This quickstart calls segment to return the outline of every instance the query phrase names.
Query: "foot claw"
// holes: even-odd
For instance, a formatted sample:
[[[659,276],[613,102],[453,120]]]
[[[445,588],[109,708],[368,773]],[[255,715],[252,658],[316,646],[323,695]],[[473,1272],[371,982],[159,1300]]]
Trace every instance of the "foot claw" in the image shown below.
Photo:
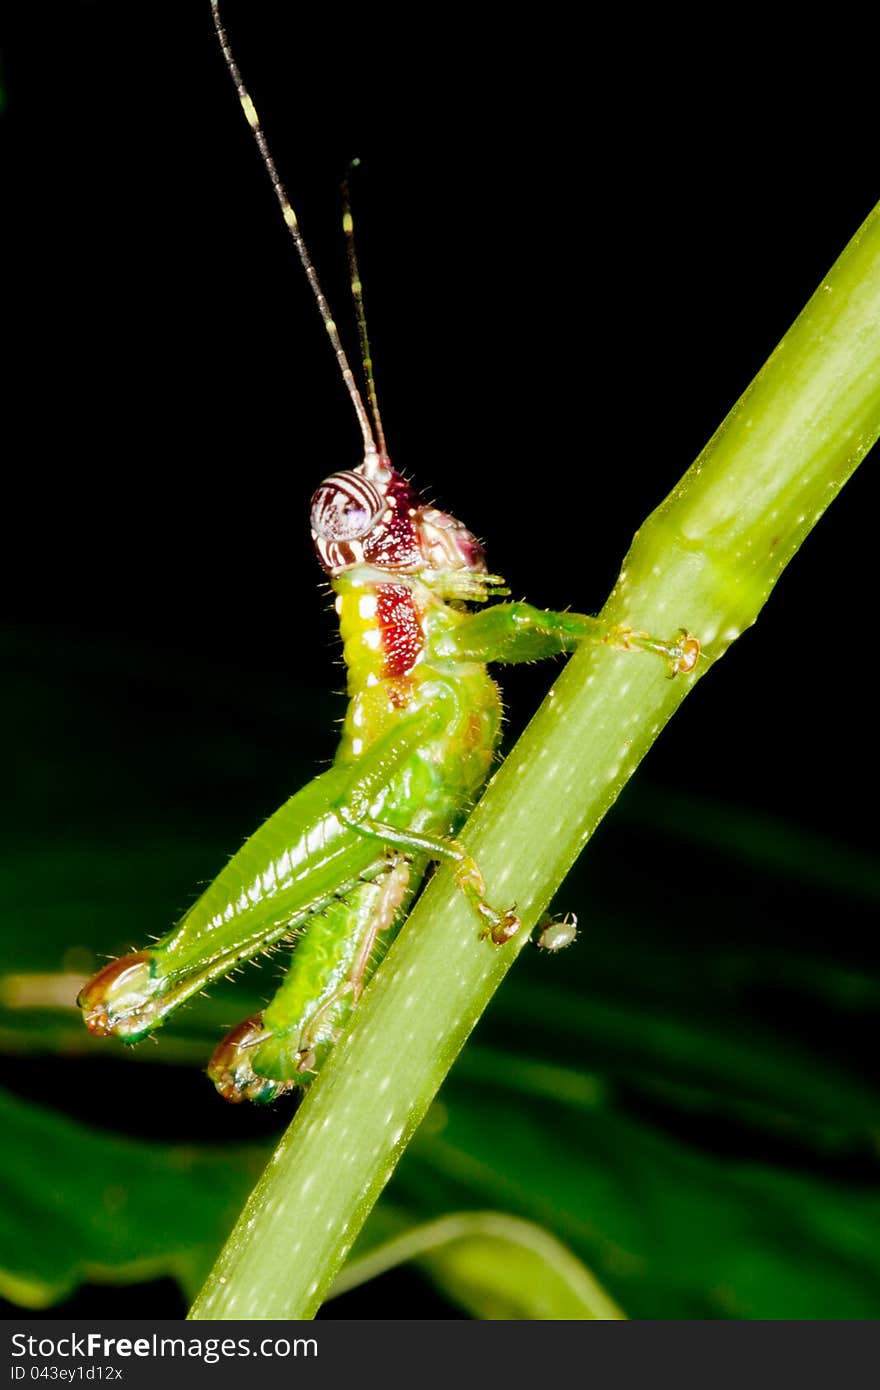
[[[499,946],[506,944],[519,932],[522,922],[512,909],[499,915],[493,925],[482,933],[483,938],[488,937],[494,945]]]

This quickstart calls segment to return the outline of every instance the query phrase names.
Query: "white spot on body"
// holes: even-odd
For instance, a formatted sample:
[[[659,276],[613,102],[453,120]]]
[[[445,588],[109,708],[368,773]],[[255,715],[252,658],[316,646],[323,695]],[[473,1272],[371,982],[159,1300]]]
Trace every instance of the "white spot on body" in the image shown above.
[[[373,594],[365,594],[360,597],[358,603],[358,611],[361,618],[365,620],[369,620],[375,617],[377,610],[377,597]]]

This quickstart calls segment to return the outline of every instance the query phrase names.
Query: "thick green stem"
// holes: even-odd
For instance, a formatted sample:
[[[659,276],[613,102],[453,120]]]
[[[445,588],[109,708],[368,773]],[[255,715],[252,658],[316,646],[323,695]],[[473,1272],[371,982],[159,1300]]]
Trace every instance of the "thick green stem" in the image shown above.
[[[757,616],[782,569],[880,432],[880,209],[875,209],[753,383],[681,482],[638,532],[602,616],[668,637],[684,625],[704,642],[700,676]],[[472,914],[446,871],[437,875],[369,988],[353,1021],[278,1147],[191,1313],[196,1318],[307,1318],[319,1306],[367,1215],[465,1040],[527,937],[499,949],[478,938]],[[516,903],[527,928],[535,922],[572,863],[670,716],[695,683],[692,677],[668,680],[659,660],[595,647],[574,655],[517,746],[491,783],[462,837],[481,866],[494,903]]]

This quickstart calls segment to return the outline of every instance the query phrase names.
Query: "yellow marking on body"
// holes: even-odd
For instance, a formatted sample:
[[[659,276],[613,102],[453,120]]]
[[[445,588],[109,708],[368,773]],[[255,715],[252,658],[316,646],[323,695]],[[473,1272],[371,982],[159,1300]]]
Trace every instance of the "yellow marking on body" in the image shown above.
[[[292,230],[298,230],[298,224],[295,212],[288,202],[283,203],[283,214],[286,225]]]
[[[350,213],[346,211],[343,216],[343,229],[346,234],[350,234],[353,230],[353,219]]]
[[[259,125],[259,118],[256,109],[252,100],[248,94],[246,93],[240,95],[240,102],[246,118],[252,129],[258,129]]]

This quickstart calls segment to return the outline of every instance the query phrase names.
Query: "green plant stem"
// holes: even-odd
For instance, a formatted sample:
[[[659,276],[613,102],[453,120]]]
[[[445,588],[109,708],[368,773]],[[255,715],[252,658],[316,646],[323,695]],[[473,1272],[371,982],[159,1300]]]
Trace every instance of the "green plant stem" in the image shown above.
[[[703,641],[700,677],[756,617],[784,566],[880,433],[880,207],[857,234],[757,377],[683,479],[636,536],[602,616],[668,637],[684,625]],[[365,995],[350,1029],[335,1050],[275,1152],[191,1313],[194,1318],[308,1318],[320,1305],[359,1230],[462,1045],[524,942],[527,931],[502,949],[477,938],[473,917],[447,871],[434,879]],[[491,783],[462,836],[479,863],[496,904],[515,903],[527,929],[535,923],[569,868],[672,713],[696,683],[692,677],[668,680],[659,660],[587,647],[573,656],[519,743]],[[682,911],[687,911],[688,882],[681,876]]]

